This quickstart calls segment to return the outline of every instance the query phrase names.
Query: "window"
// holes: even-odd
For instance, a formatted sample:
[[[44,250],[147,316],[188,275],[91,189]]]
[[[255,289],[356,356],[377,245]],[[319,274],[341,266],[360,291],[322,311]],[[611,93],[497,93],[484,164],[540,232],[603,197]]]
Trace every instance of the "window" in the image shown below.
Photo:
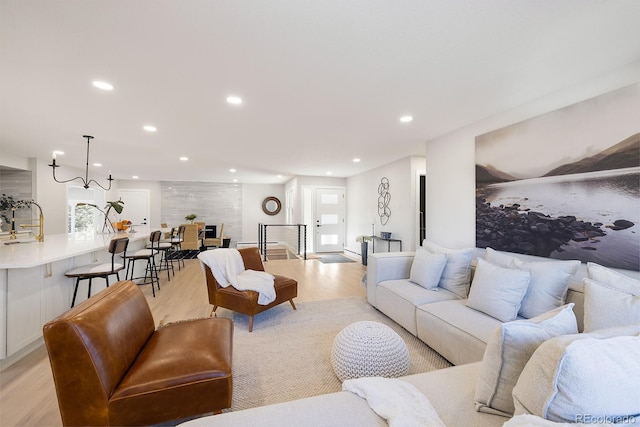
[[[104,217],[105,193],[103,190],[91,189],[85,189],[82,187],[68,186],[67,191],[67,233],[102,231],[102,226],[104,222]]]

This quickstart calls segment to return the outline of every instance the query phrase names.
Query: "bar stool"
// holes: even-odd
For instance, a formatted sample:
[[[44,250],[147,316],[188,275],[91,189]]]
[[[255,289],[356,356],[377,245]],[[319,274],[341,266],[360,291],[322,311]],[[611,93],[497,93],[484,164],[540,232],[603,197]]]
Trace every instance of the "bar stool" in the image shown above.
[[[167,270],[168,281],[170,281],[170,277],[169,270],[175,275],[173,260],[169,260],[167,256],[167,252],[172,248],[172,243],[165,241],[161,241],[162,233],[161,231],[154,231],[150,236],[150,242],[145,248],[155,250],[162,254],[159,265],[157,269],[159,271],[163,270]]]
[[[158,250],[145,248],[138,250],[122,257],[127,261],[126,277],[129,278],[129,271],[131,266],[131,275],[130,280],[141,279],[139,278],[134,278],[135,262],[139,260],[146,260],[145,273],[144,277],[142,277],[143,282],[137,284],[144,284],[151,283],[152,287],[152,294],[155,298],[155,293],[154,280],[157,285],[159,291],[160,289],[160,285],[157,267],[155,261],[155,257],[159,252]],[[161,235],[161,231],[153,231],[150,236],[150,240],[155,238],[159,239]],[[146,281],[148,276],[150,278],[150,282]]]
[[[181,262],[184,267],[184,256],[181,245],[184,240],[184,235],[186,227],[182,225],[172,230],[171,237],[168,241],[172,246],[172,259],[176,259],[178,262],[179,272],[181,269]]]
[[[106,286],[109,287],[109,276],[115,274],[119,281],[119,271],[124,270],[124,265],[115,262],[115,255],[122,253],[126,257],[126,251],[129,241],[128,237],[111,240],[109,245],[108,252],[111,253],[111,262],[103,263],[94,263],[76,267],[66,272],[64,276],[77,279],[75,285],[71,307],[74,307],[79,284],[80,280],[89,280],[87,298],[91,298],[91,292],[92,278],[101,277],[106,280]]]

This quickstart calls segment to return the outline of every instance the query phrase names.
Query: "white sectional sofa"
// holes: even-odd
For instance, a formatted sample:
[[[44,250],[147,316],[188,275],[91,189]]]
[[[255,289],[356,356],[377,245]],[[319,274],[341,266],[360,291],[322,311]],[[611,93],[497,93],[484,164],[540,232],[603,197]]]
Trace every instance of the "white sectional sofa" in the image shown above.
[[[183,423],[183,427],[226,427],[249,426],[272,427],[292,426],[319,427],[365,427],[388,426],[386,420],[376,414],[369,406],[365,400],[348,391],[342,391],[298,400],[200,418]],[[473,400],[475,385],[479,373],[480,363],[476,363],[402,377],[401,380],[409,382],[427,397],[445,425],[454,427],[463,426],[485,427],[502,426],[507,419],[501,416],[477,412],[474,407]]]
[[[440,287],[430,290],[408,280],[416,252],[372,253],[369,258],[367,272],[367,298],[369,303],[423,341],[452,363],[456,365],[481,361],[491,333],[503,322],[495,318],[467,306],[467,299],[448,290]],[[577,317],[579,330],[583,331],[584,299],[582,280],[585,274],[583,266],[570,281],[565,302],[575,304],[573,309]],[[484,257],[485,250],[474,250],[470,266],[475,265],[477,257]],[[530,260],[535,258],[514,254],[508,256]],[[467,280],[472,280],[472,267]],[[518,315],[518,319],[525,318]]]
[[[527,267],[530,274],[497,267],[487,267],[483,259],[478,260],[473,285],[454,287],[450,283],[428,290],[410,280],[417,280],[413,270],[415,253],[372,254],[369,259],[367,278],[368,301],[458,366],[389,380],[405,384],[435,411],[436,419],[428,422],[399,423],[399,425],[459,426],[550,427],[586,425],[596,422],[600,425],[634,425],[640,422],[640,281],[596,265],[582,266],[572,278],[567,293],[544,292],[542,298],[555,299],[558,307],[533,317],[531,309],[537,307],[536,295],[528,293],[536,269],[545,268],[546,263],[540,261],[534,266],[514,263],[520,267]],[[337,426],[385,426],[395,406],[406,408],[406,396],[380,406],[349,391],[343,391],[288,402],[190,420],[181,425],[189,427],[254,425],[266,427],[288,425],[312,427]],[[526,276],[527,283],[520,297],[523,301],[512,315],[525,312],[529,317],[518,316],[516,321],[502,321],[482,313],[482,304],[493,298],[503,299],[484,286],[488,282],[506,280],[516,288],[516,282]],[[489,258],[498,263],[514,264],[512,256],[492,252]],[[437,275],[427,274],[417,278],[434,281],[436,276],[452,278],[451,271],[440,268]],[[471,276],[458,275],[457,279],[470,281]],[[475,250],[474,256],[484,256],[484,251]]]

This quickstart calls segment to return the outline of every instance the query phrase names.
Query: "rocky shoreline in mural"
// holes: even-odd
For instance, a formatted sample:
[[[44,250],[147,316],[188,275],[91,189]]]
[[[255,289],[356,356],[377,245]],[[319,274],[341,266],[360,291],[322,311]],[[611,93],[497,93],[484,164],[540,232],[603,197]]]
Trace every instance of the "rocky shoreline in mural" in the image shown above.
[[[592,246],[582,246],[583,250],[596,250],[599,239],[608,233],[604,229],[613,231],[626,229],[635,225],[632,221],[621,219],[616,220],[610,225],[579,220],[573,215],[552,217],[552,216],[522,208],[520,204],[492,206],[485,198],[480,197],[476,199],[476,246],[484,248],[489,246],[497,250],[547,257],[554,251],[561,252],[563,246],[572,242],[588,242],[596,244]]]

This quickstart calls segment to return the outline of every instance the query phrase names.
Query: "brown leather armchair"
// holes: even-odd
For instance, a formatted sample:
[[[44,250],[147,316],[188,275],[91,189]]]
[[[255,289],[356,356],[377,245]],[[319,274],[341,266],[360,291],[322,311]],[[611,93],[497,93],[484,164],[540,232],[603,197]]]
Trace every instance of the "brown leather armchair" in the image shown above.
[[[231,406],[232,394],[232,349],[233,323],[227,319],[210,318],[174,323],[155,330],[153,317],[143,293],[132,281],[120,281],[45,325],[43,332],[53,374],[63,424],[67,426],[150,425],[221,410]]]
[[[205,275],[209,299],[209,303],[213,305],[212,316],[218,307],[226,308],[249,316],[249,333],[253,328],[253,324],[254,316],[284,302],[289,301],[294,310],[297,310],[292,298],[297,297],[297,281],[291,278],[274,274],[274,283],[276,294],[276,299],[268,305],[262,305],[258,304],[258,292],[249,290],[245,291],[240,291],[230,286],[224,288],[220,286],[214,277],[210,268],[205,264],[201,262]],[[264,268],[258,247],[250,247],[248,248],[239,249],[246,270],[264,271]]]

